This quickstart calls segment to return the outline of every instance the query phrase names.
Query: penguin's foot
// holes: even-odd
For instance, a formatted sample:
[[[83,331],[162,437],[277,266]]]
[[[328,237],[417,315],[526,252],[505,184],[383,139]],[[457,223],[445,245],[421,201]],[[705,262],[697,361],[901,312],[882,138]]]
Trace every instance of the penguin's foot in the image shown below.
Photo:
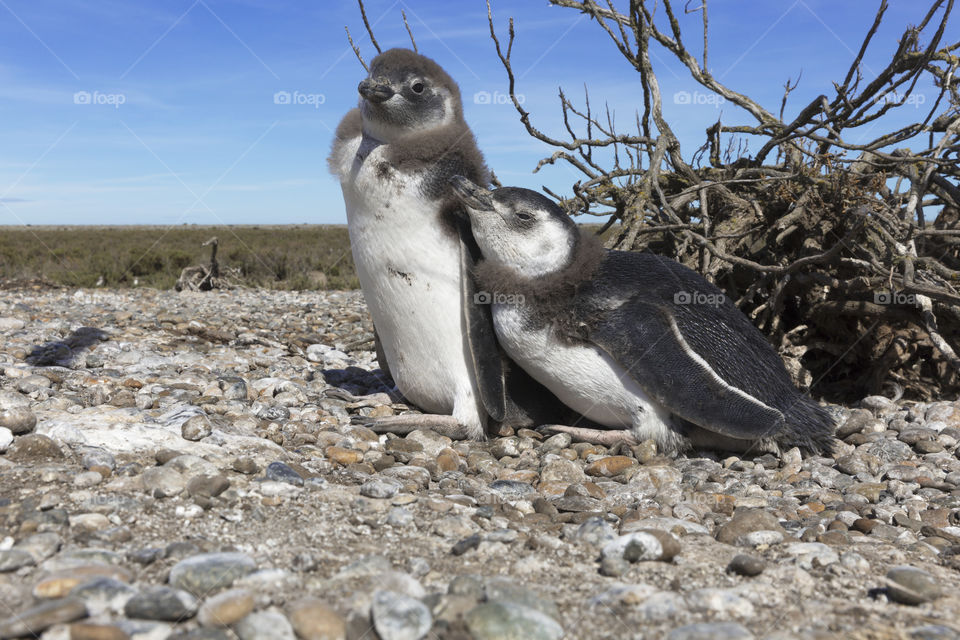
[[[638,445],[639,442],[630,430],[604,430],[553,424],[548,425],[543,425],[541,429],[553,432],[560,432],[569,434],[574,440],[579,441],[607,446],[613,446],[617,444],[622,443],[632,446]]]
[[[440,434],[457,440],[468,439],[474,439],[475,434],[467,427],[459,423],[453,416],[438,414],[407,414],[403,415],[378,418],[370,418],[355,416],[351,419],[351,424],[359,424],[368,428],[377,433],[391,433],[401,435],[405,435],[417,430],[430,429]]]

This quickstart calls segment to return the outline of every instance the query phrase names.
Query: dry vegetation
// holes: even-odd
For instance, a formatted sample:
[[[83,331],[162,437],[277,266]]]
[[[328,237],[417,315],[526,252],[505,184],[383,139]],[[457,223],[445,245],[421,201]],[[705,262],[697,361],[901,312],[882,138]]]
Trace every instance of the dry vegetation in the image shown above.
[[[172,289],[185,266],[208,264],[211,250],[201,245],[212,236],[219,236],[218,260],[224,269],[238,270],[243,285],[280,289],[341,289],[358,287],[346,226],[324,225],[257,226],[185,226],[176,227],[108,226],[7,227],[0,231],[0,280],[17,281],[38,279],[55,284],[84,287],[104,286],[113,287],[138,286]]]
[[[896,384],[911,398],[954,397],[960,390],[960,291],[955,284],[960,277],[960,138],[959,43],[951,16],[954,0],[934,0],[918,25],[905,25],[898,43],[875,39],[888,5],[883,0],[874,16],[864,15],[862,45],[828,91],[806,104],[794,105],[789,98],[799,79],[787,79],[781,104],[765,106],[710,74],[708,0],[675,7],[670,0],[550,0],[550,4],[588,15],[597,27],[596,35],[622,54],[624,80],[637,86],[637,110],[624,118],[596,105],[588,94],[579,101],[559,92],[564,129],[556,133],[540,130],[518,96],[510,52],[516,36],[512,19],[502,37],[488,7],[490,32],[518,115],[529,134],[553,150],[536,167],[566,162],[582,175],[569,197],[556,196],[570,213],[600,215],[619,228],[607,246],[668,255],[699,271],[724,290],[780,350],[797,382],[834,401],[854,400]],[[726,103],[725,116],[707,128],[700,149],[683,149],[670,124],[687,113],[662,95],[652,60],[672,55],[705,91]],[[862,62],[870,47],[880,47],[889,62],[877,74],[867,72]],[[729,125],[732,109],[748,116],[748,125]],[[890,125],[893,113],[910,114],[909,124]]]

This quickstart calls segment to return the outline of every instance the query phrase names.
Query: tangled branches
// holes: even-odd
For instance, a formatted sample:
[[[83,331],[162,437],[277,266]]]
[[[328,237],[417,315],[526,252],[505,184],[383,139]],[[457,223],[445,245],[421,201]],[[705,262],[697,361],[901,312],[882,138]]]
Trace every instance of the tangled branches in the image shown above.
[[[499,41],[488,2],[489,31],[507,75],[512,102],[529,134],[555,150],[536,167],[565,162],[582,174],[569,198],[558,198],[569,213],[605,216],[604,230],[615,229],[608,246],[623,250],[649,250],[676,258],[721,286],[780,349],[798,383],[834,400],[855,400],[897,382],[911,398],[939,397],[960,392],[960,361],[954,348],[960,335],[960,186],[960,92],[957,85],[960,43],[943,42],[954,0],[935,0],[919,25],[907,28],[889,62],[869,83],[861,73],[863,59],[888,8],[883,0],[853,61],[830,95],[819,95],[788,121],[783,115],[793,85],[788,80],[778,114],[721,82],[708,71],[708,1],[686,11],[702,13],[703,56],[698,60],[685,43],[671,1],[631,0],[626,11],[616,9],[613,0],[550,0],[551,4],[586,13],[603,31],[639,77],[642,99],[631,133],[619,132],[609,108],[597,115],[587,94],[579,107],[560,90],[565,137],[557,138],[536,128],[517,96],[511,55],[515,34],[512,19],[505,48]],[[650,60],[655,45],[678,59],[697,83],[748,114],[754,124],[732,126],[719,121],[707,128],[704,145],[687,160],[665,114],[660,87]],[[919,84],[932,83],[937,94],[919,120],[866,142],[853,142],[851,133],[912,102]],[[758,151],[746,154],[744,140]],[[654,20],[658,4],[666,15]]]
[[[240,271],[234,268],[227,269],[225,274],[221,269],[216,257],[219,242],[217,237],[212,237],[200,246],[211,246],[210,266],[190,266],[183,269],[175,287],[176,291],[209,291],[215,289],[233,289],[238,287],[240,283]]]

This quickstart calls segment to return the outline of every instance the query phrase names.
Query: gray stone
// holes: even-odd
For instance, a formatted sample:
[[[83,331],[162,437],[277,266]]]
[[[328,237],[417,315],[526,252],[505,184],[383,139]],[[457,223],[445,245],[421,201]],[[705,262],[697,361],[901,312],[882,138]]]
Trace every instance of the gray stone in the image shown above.
[[[795,557],[797,565],[806,570],[823,567],[838,562],[839,558],[837,552],[827,545],[822,543],[814,542],[807,543],[794,543],[787,545],[785,550],[787,554]]]
[[[282,613],[274,610],[266,610],[252,613],[244,618],[233,627],[240,640],[297,640],[292,625]]]
[[[584,521],[578,528],[575,536],[576,540],[595,547],[602,547],[618,537],[612,526],[600,517],[591,517]]]
[[[198,441],[211,435],[212,431],[212,426],[205,415],[195,415],[184,422],[181,426],[181,434],[184,439],[190,441]]]
[[[283,462],[276,461],[269,464],[265,471],[265,475],[268,480],[273,481],[286,483],[298,486],[303,486],[304,482],[304,478],[292,468]]]
[[[124,608],[125,615],[130,618],[136,618],[176,622],[191,618],[195,615],[199,602],[193,595],[185,591],[162,586],[155,586],[130,598]]]
[[[694,590],[684,595],[688,606],[695,613],[706,613],[725,618],[734,617],[741,618],[749,618],[754,616],[755,610],[752,604],[745,598],[729,589],[711,588],[704,588]]]
[[[531,485],[527,483],[509,480],[498,480],[493,482],[489,485],[489,489],[500,496],[505,500],[513,500],[531,498],[537,494],[537,490]]]
[[[484,582],[484,597],[489,602],[506,602],[520,605],[537,610],[546,615],[556,620],[560,620],[560,613],[555,603],[551,600],[545,598],[535,591],[510,579],[502,578],[490,578]]]
[[[0,638],[16,638],[24,636],[35,636],[40,632],[56,624],[67,623],[87,617],[88,613],[84,603],[80,598],[67,597],[45,602],[0,621]]]
[[[713,622],[711,623],[699,623],[682,626],[671,631],[667,636],[667,640],[753,640],[754,636],[751,632],[741,625],[733,622]]]
[[[105,612],[110,612],[116,614],[122,613],[128,601],[138,594],[137,590],[126,583],[112,577],[101,577],[78,585],[70,591],[70,596],[83,599],[91,616],[96,616]]]
[[[175,496],[181,493],[186,488],[187,480],[184,475],[169,467],[165,466],[147,468],[143,473],[142,477],[145,490],[151,495],[157,498],[162,498]]]
[[[730,521],[718,528],[715,536],[718,541],[728,544],[735,544],[738,539],[751,532],[765,530],[776,531],[782,534],[786,533],[777,518],[771,513],[763,509],[737,509]]]
[[[32,554],[24,550],[13,548],[14,549],[0,550],[0,573],[14,571],[23,567],[36,564],[36,560]]]
[[[756,576],[763,572],[766,566],[765,561],[761,558],[746,554],[737,554],[730,562],[727,567],[727,571],[740,575],[751,577]]]
[[[887,594],[890,599],[903,604],[916,605],[931,601],[941,596],[942,592],[939,581],[926,571],[910,566],[897,566],[889,570],[886,576],[888,581]]]
[[[254,560],[245,554],[237,552],[220,552],[195,555],[182,560],[171,569],[169,579],[170,585],[202,597],[212,591],[228,587],[237,579],[254,571],[256,567]]]
[[[469,611],[465,617],[467,627],[475,640],[559,640],[564,637],[563,629],[554,619],[535,609],[505,602],[494,602],[480,605]]]
[[[388,499],[394,497],[402,489],[403,485],[398,481],[392,478],[374,477],[364,483],[360,488],[360,494],[366,497],[381,499]]]
[[[419,600],[396,592],[385,590],[374,591],[371,612],[372,621],[381,640],[419,640],[428,633],[432,625],[432,617],[428,608]]]
[[[8,429],[15,435],[30,433],[35,428],[37,421],[35,414],[29,409],[25,407],[18,407],[0,411],[0,427],[4,427]]]

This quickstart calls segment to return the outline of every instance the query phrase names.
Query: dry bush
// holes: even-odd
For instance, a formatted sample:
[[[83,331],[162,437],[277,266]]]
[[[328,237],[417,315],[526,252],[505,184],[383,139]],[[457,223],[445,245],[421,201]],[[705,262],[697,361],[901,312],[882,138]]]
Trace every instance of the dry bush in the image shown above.
[[[957,87],[960,42],[944,42],[954,0],[935,0],[920,24],[907,28],[884,70],[867,83],[860,66],[888,6],[884,0],[868,25],[860,50],[829,95],[819,95],[789,120],[784,117],[789,94],[797,86],[788,80],[778,114],[721,82],[709,73],[707,0],[685,7],[702,14],[703,57],[697,60],[686,45],[670,0],[632,0],[623,11],[610,0],[550,0],[550,4],[586,13],[623,56],[625,74],[637,73],[643,97],[629,131],[619,130],[609,109],[594,110],[587,95],[579,105],[559,92],[565,132],[557,136],[539,130],[517,96],[510,54],[515,36],[512,19],[505,45],[497,35],[488,3],[490,33],[507,74],[513,104],[530,135],[556,149],[536,167],[565,162],[582,174],[570,197],[558,198],[570,213],[606,216],[610,247],[666,254],[697,270],[726,291],[781,352],[798,383],[829,399],[848,402],[882,390],[887,382],[898,383],[910,398],[955,396],[960,386],[960,363],[955,350],[960,333],[956,280],[960,274],[960,168],[960,97]],[[703,147],[685,154],[670,125],[650,56],[654,46],[678,59],[701,86],[749,115],[754,125],[732,126],[719,121],[707,129]],[[912,104],[918,84],[933,84],[936,94],[916,122],[857,145],[849,140],[891,112]]]

